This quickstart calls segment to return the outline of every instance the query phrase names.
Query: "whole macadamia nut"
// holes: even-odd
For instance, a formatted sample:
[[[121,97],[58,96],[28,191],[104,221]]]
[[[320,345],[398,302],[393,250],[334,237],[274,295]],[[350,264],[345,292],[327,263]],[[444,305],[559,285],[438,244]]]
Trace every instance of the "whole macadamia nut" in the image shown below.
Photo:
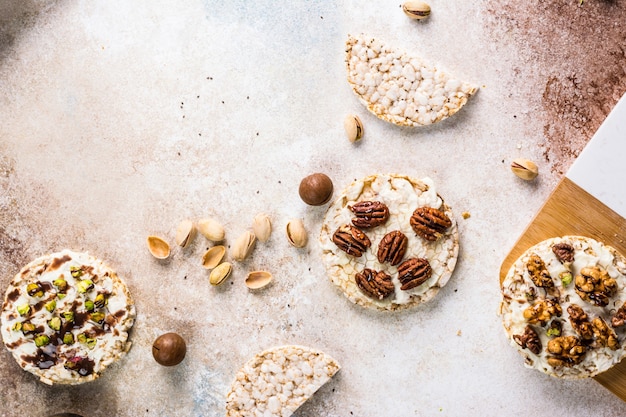
[[[326,175],[322,173],[315,173],[304,178],[301,182],[299,188],[299,194],[302,200],[308,205],[317,206],[323,205],[329,202],[333,194],[333,184],[331,179]]]
[[[164,366],[171,366],[178,365],[184,358],[186,354],[186,344],[183,338],[179,335],[175,333],[167,333],[158,337],[154,342],[152,346],[152,353],[155,360],[160,364]]]

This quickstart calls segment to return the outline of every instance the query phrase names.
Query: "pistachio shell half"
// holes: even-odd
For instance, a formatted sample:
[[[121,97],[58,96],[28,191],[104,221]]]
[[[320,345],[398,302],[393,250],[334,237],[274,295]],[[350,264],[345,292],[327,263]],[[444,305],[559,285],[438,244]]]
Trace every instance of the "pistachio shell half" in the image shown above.
[[[176,244],[184,248],[188,246],[191,242],[195,236],[196,229],[192,221],[188,220],[183,220],[178,226],[176,231],[175,240]]]
[[[232,266],[229,262],[225,262],[220,264],[215,268],[211,271],[209,279],[210,284],[215,286],[219,285],[225,281],[230,275],[232,271]]]
[[[533,162],[526,159],[519,158],[512,161],[511,168],[512,172],[520,178],[524,180],[529,181],[535,179],[538,175],[538,169],[537,165]]]
[[[266,286],[271,282],[273,278],[272,274],[266,271],[254,271],[247,274],[245,281],[245,285],[250,289],[258,289],[262,288]]]
[[[262,242],[266,242],[270,237],[272,229],[271,221],[268,215],[261,213],[256,216],[253,220],[253,226],[252,224],[253,231],[258,240]]]
[[[231,254],[234,260],[239,261],[243,261],[248,255],[252,250],[255,244],[256,240],[255,234],[249,231],[246,231],[236,240],[231,249]]]
[[[165,259],[169,257],[170,253],[170,247],[168,243],[163,239],[157,236],[148,236],[147,241],[148,248],[150,252],[155,258],[160,259]]]
[[[402,5],[402,9],[406,15],[412,19],[419,20],[425,19],[429,16],[431,12],[431,8],[427,3],[420,1],[407,1]]]
[[[202,266],[206,269],[212,269],[218,266],[222,260],[224,256],[226,251],[225,247],[221,245],[218,245],[211,248],[205,252],[202,258]]]
[[[286,230],[287,238],[290,244],[298,248],[301,248],[307,245],[308,239],[308,235],[303,223],[302,219],[293,219],[286,224]]]
[[[355,115],[348,115],[344,120],[344,127],[348,140],[353,143],[358,141],[362,138],[363,134],[363,125],[359,117]]]
[[[217,221],[211,218],[205,218],[198,221],[197,226],[199,232],[209,240],[215,242],[219,242],[224,239],[225,233],[223,226]]]

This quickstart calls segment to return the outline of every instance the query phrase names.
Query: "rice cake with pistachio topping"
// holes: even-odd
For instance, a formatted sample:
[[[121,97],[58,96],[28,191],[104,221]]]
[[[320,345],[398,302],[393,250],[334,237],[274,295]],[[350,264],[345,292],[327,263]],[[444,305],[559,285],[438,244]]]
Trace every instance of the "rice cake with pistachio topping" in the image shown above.
[[[79,384],[99,378],[104,369],[127,352],[131,344],[128,340],[128,334],[135,320],[135,307],[127,286],[117,274],[102,261],[86,253],[64,250],[60,252],[40,257],[27,265],[12,279],[6,292],[1,315],[1,333],[5,344],[21,367],[37,376],[46,384]]]
[[[403,52],[384,44],[377,39],[361,35],[349,37],[346,43],[346,63],[349,83],[363,104],[380,119],[402,126],[424,126],[438,122],[458,112],[477,91],[476,86],[453,77],[437,66],[424,62],[420,57]]]
[[[397,310],[411,308],[432,299],[449,280],[456,264],[459,246],[457,225],[451,209],[437,192],[434,182],[429,178],[416,179],[405,175],[391,174],[376,174],[355,181],[343,190],[329,207],[324,219],[320,236],[323,261],[331,281],[338,286],[349,300],[364,307],[382,310]]]
[[[320,388],[326,383],[340,370],[340,366],[335,359],[320,351],[305,346],[289,345],[270,349],[256,355],[239,370],[227,396],[226,411],[226,417],[269,416],[275,416],[286,417],[290,416]]]
[[[555,377],[574,379],[592,377],[611,368],[625,356],[626,334],[626,258],[611,247],[591,238],[580,236],[563,236],[545,240],[528,249],[513,264],[502,283],[502,301],[499,313],[502,317],[504,327],[511,344],[525,358],[525,365]]]

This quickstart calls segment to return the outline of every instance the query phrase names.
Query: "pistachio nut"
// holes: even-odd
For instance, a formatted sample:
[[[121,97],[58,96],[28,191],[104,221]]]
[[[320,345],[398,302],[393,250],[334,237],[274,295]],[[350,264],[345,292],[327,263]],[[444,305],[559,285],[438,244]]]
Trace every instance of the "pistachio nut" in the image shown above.
[[[197,226],[199,232],[209,240],[215,242],[219,242],[223,240],[225,236],[225,232],[223,226],[217,221],[211,218],[205,218],[198,221]]]
[[[247,274],[245,281],[245,285],[250,289],[258,289],[262,288],[266,286],[271,282],[273,278],[272,274],[266,271],[254,271]]]
[[[193,240],[195,236],[196,229],[192,221],[188,220],[183,220],[178,226],[176,231],[175,240],[176,244],[184,248],[188,246]]]
[[[512,172],[520,178],[524,180],[530,181],[537,177],[538,173],[538,169],[537,165],[533,162],[526,159],[519,158],[512,161],[511,168]]]
[[[157,236],[148,236],[147,241],[148,249],[153,256],[158,259],[165,259],[169,257],[170,253],[170,247],[168,243],[163,239]]]
[[[228,262],[224,262],[219,265],[211,271],[209,279],[211,285],[217,286],[224,282],[230,275],[232,271],[232,265]]]
[[[306,246],[308,239],[308,235],[303,223],[302,219],[293,219],[286,224],[286,230],[287,238],[290,244],[298,248]]]
[[[206,269],[212,269],[219,265],[225,255],[226,249],[223,245],[218,245],[211,248],[205,252],[202,258],[202,266]]]
[[[254,217],[252,227],[254,233],[257,239],[262,242],[266,242],[270,237],[272,229],[271,221],[268,215],[261,213]]]
[[[344,127],[348,140],[353,143],[358,141],[362,138],[363,134],[363,126],[361,121],[359,117],[355,115],[348,115],[344,120]]]
[[[231,254],[234,260],[239,261],[243,261],[253,249],[256,241],[256,238],[255,234],[249,231],[247,231],[240,235],[234,243],[231,249]]]
[[[408,1],[402,4],[402,9],[406,15],[412,19],[419,20],[427,18],[430,14],[431,10],[430,6],[426,3],[421,1]]]

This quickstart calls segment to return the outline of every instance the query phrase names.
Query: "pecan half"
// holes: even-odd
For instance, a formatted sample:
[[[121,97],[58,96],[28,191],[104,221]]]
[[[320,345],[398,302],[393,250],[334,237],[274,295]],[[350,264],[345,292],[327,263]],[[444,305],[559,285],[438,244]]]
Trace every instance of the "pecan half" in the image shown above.
[[[363,293],[369,297],[381,300],[390,295],[394,292],[394,286],[391,277],[383,271],[377,271],[367,268],[355,275],[355,281],[358,287]]]
[[[530,350],[533,353],[538,355],[541,351],[542,345],[538,335],[534,329],[530,326],[528,324],[525,328],[524,333],[520,335],[513,335],[513,338],[517,344],[521,346],[522,348]]]
[[[441,237],[448,227],[449,228],[452,224],[450,218],[442,211],[438,209],[430,207],[420,207],[415,210],[410,219],[410,224],[416,234],[429,241],[435,241]]]
[[[596,317],[598,318],[593,319],[592,323],[594,335],[596,338],[596,343],[603,347],[608,347],[612,350],[616,350],[620,347],[619,342],[615,333],[607,324],[601,317]]]
[[[377,201],[362,201],[347,207],[352,211],[356,217],[352,219],[353,225],[360,228],[366,229],[375,227],[385,223],[389,217],[389,212],[388,208],[384,203]]]
[[[580,336],[583,341],[588,341],[593,340],[594,334],[593,328],[591,322],[589,322],[588,316],[583,309],[579,306],[575,304],[572,304],[566,309],[569,314],[569,319],[571,324],[574,329]]]
[[[614,295],[617,290],[617,283],[614,279],[610,277],[607,271],[597,266],[585,267],[581,269],[580,274],[575,277],[575,292],[584,300],[599,306],[608,306],[609,298]]]
[[[432,276],[432,269],[427,259],[421,258],[411,258],[401,263],[398,267],[398,277],[402,285],[400,290],[408,290],[416,287],[427,281]]]
[[[620,327],[626,324],[626,302],[616,311],[615,315],[611,318],[611,325],[614,327]]]
[[[371,246],[371,242],[365,233],[353,226],[349,225],[342,225],[334,232],[332,239],[338,248],[350,255],[357,257],[359,257]]]
[[[553,356],[548,356],[548,364],[554,367],[566,366],[567,367],[580,363],[583,359],[586,353],[586,348],[576,336],[561,336],[548,341],[547,352]]]
[[[550,274],[547,269],[543,260],[536,254],[532,254],[527,264],[527,269],[529,273],[530,277],[533,282],[537,287],[550,288],[554,287],[554,283]]]
[[[552,246],[552,250],[558,260],[562,263],[570,263],[574,261],[574,247],[567,243],[557,243]]]
[[[401,261],[405,254],[408,246],[408,239],[401,231],[397,230],[386,234],[381,240],[378,247],[377,258],[380,263],[388,262],[392,265],[397,265]]]

